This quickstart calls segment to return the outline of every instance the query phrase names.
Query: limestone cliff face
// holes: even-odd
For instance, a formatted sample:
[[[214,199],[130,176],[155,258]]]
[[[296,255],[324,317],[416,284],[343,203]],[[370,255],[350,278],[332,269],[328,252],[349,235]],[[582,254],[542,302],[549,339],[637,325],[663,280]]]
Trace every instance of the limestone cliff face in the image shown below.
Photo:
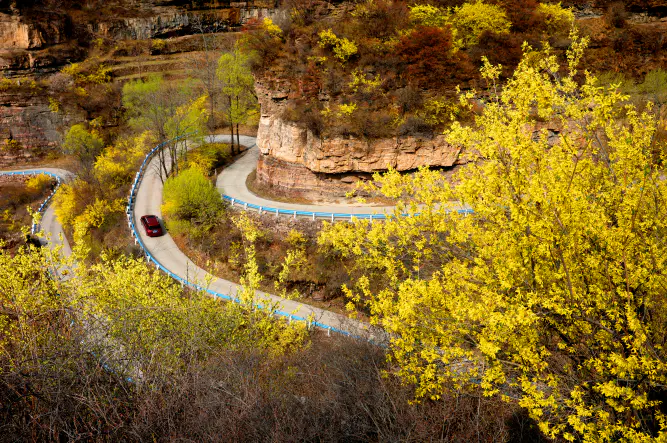
[[[424,137],[411,136],[387,138],[367,141],[353,138],[322,138],[314,136],[311,131],[294,123],[285,122],[278,116],[264,116],[260,120],[257,143],[262,154],[284,161],[302,165],[314,172],[331,174],[355,172],[364,172],[369,173],[394,168],[400,171],[414,170],[423,165],[450,167],[456,163],[460,150],[445,141],[444,136]]]
[[[255,85],[261,107],[261,116],[258,129],[257,144],[262,154],[258,164],[257,177],[262,183],[302,193],[323,193],[337,196],[346,192],[349,183],[357,177],[392,168],[402,171],[409,171],[425,165],[443,167],[453,167],[459,159],[460,149],[447,143],[442,135],[432,136],[402,136],[371,140],[338,137],[324,138],[314,135],[312,131],[302,125],[284,120],[281,115],[289,100],[290,92],[277,88],[271,91],[259,80]]]
[[[139,1],[121,0],[106,3],[102,0],[89,0],[86,8],[81,9],[80,3],[72,0],[26,0],[10,2],[9,7],[2,7],[4,1],[0,0],[0,68],[6,77],[34,74],[48,74],[71,62],[79,61],[85,54],[84,48],[94,39],[101,37],[113,40],[137,40],[177,36],[199,33],[201,29],[208,31],[237,27],[254,17],[271,17],[276,12],[274,3],[266,0],[253,0],[242,2],[207,0],[196,2],[162,0],[143,0]],[[199,8],[192,8],[195,3],[199,4]]]
[[[48,98],[42,95],[27,94],[19,92],[2,92],[0,98],[0,143],[11,138],[21,143],[27,149],[19,155],[24,157],[32,155],[32,152],[40,152],[46,149],[56,147],[63,141],[59,130],[74,121],[80,120],[82,116],[65,115],[50,112]],[[12,162],[12,156],[0,158],[0,164],[5,165]]]
[[[48,45],[56,44],[61,42],[66,34],[65,29],[65,20],[61,17],[52,17],[55,19],[47,22],[37,23],[24,21],[22,17],[18,16],[0,13],[0,48],[7,49],[38,49]]]
[[[239,3],[233,6],[202,11],[190,11],[182,9],[168,8],[163,7],[154,9],[150,15],[138,17],[112,18],[93,22],[88,25],[88,30],[92,33],[116,40],[135,40],[156,38],[200,32],[197,27],[200,22],[205,28],[215,24],[217,29],[223,29],[227,26],[234,26],[247,22],[250,18],[265,17],[270,17],[275,13],[275,9],[247,3]]]

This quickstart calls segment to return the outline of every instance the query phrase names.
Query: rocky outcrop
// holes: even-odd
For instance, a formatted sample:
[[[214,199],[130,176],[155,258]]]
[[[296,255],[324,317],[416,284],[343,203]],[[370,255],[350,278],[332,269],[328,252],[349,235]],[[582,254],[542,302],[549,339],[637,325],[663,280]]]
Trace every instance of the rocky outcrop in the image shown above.
[[[203,11],[190,11],[174,9],[166,9],[162,8],[150,16],[112,19],[95,22],[88,25],[88,29],[91,33],[115,40],[139,40],[183,35],[200,32],[200,29],[209,30],[222,30],[245,23],[251,18],[264,17],[270,17],[275,13],[275,9],[251,7],[236,7]]]
[[[285,121],[281,115],[289,100],[290,91],[274,86],[272,91],[259,80],[255,86],[262,108],[257,137],[257,144],[261,152],[257,170],[257,178],[260,183],[302,193],[315,190],[326,195],[337,196],[345,193],[357,177],[392,168],[402,171],[414,170],[422,166],[451,167],[459,160],[460,148],[447,143],[444,136],[401,136],[370,140],[347,137],[336,137],[326,138],[317,136],[309,129],[297,123]]]
[[[258,146],[263,155],[287,162],[299,164],[316,173],[336,174],[354,172],[370,173],[394,168],[400,171],[414,170],[423,165],[448,167],[455,165],[461,149],[447,143],[442,135],[430,137],[407,136],[369,140],[337,137],[333,138],[321,138],[316,136],[308,129],[297,124],[283,121],[280,117],[263,115],[260,121],[257,139]]]
[[[17,141],[28,150],[22,153],[24,156],[32,152],[38,152],[58,147],[62,141],[61,129],[72,121],[77,120],[76,116],[64,116],[58,113],[53,113],[49,108],[48,98],[40,94],[32,94],[20,92],[0,93],[0,145],[4,145],[7,139],[12,139]]]
[[[354,190],[357,181],[371,178],[369,174],[332,174],[316,173],[301,164],[283,161],[268,155],[261,155],[258,160],[256,178],[261,186],[267,187],[277,194],[283,196],[304,198],[314,201],[324,198],[330,198],[345,197],[346,193]]]
[[[44,47],[61,43],[67,39],[66,24],[66,19],[60,15],[54,14],[49,15],[48,20],[31,21],[27,21],[21,16],[0,13],[0,48],[5,49],[40,49]]]
[[[0,148],[9,137],[19,142],[25,148],[22,156],[34,152],[41,152],[60,145],[63,131],[71,123],[83,120],[84,116],[63,116],[51,112],[46,90],[36,93],[25,88],[26,78],[43,80],[66,65],[84,59],[92,42],[100,37],[115,41],[139,39],[149,39],[223,30],[230,26],[236,26],[253,17],[272,16],[274,3],[261,0],[233,3],[229,1],[207,0],[190,1],[178,0],[88,0],[84,2],[73,0],[0,0],[0,63],[1,77],[18,79],[0,85]]]

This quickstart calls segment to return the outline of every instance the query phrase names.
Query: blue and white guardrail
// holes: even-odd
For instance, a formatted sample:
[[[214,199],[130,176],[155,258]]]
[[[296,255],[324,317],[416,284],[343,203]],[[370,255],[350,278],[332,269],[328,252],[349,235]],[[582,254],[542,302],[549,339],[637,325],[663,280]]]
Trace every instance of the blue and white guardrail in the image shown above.
[[[246,202],[224,194],[222,196],[224,200],[229,201],[232,206],[238,205],[245,210],[252,209],[256,209],[260,215],[264,213],[277,216],[284,215],[295,218],[300,217],[307,217],[313,220],[317,218],[326,219],[330,219],[332,223],[336,220],[343,220],[364,219],[372,221],[375,220],[385,220],[393,216],[382,213],[368,214],[334,213],[328,212],[319,212],[292,210],[276,208],[258,205]],[[457,209],[456,212],[467,215],[473,213],[473,209]],[[403,213],[402,216],[409,216],[410,214]],[[414,214],[419,216],[419,213]]]
[[[48,171],[36,169],[34,170],[16,171],[4,172],[0,172],[0,175],[7,176],[23,176],[30,175],[28,176],[45,175],[50,176],[56,180],[56,185],[52,191],[47,197],[41,204],[37,212],[42,215],[46,208],[57,191],[61,184],[61,177],[57,174]],[[33,221],[31,228],[31,234],[33,235],[37,232],[38,228],[38,224]]]
[[[360,219],[377,220],[384,220],[387,218],[386,214],[360,214],[338,213],[322,212],[304,211],[283,209],[264,206],[254,204],[243,201],[227,195],[223,194],[223,199],[229,202],[232,206],[237,205],[241,206],[244,210],[255,209],[261,214],[265,213],[277,216],[284,215],[295,218],[300,217],[307,217],[313,220],[317,218],[329,219],[333,222],[338,219],[351,220],[354,218]]]

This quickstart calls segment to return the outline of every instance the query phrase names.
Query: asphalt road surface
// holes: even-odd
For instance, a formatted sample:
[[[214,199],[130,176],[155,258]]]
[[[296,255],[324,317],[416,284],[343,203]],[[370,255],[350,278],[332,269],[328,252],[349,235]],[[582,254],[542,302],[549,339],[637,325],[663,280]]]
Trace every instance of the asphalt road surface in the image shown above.
[[[273,201],[262,198],[252,193],[246,186],[247,177],[256,169],[257,161],[260,154],[259,149],[256,145],[256,138],[247,136],[240,136],[240,144],[251,148],[233,163],[222,170],[217,179],[216,186],[220,193],[239,200],[267,208],[274,208],[295,211],[352,214],[389,214],[393,212],[393,206],[378,206],[358,204],[322,204],[297,204]],[[228,143],[231,136],[221,135],[210,137],[212,141]]]

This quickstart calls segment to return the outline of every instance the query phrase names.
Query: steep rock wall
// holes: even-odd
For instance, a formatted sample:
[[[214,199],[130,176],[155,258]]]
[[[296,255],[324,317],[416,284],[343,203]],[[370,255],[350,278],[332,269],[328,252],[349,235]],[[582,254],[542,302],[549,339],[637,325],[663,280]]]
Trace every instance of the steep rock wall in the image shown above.
[[[50,111],[48,98],[42,95],[32,94],[21,92],[2,92],[0,96],[0,144],[4,144],[7,139],[14,139],[27,149],[19,155],[24,156],[30,156],[34,153],[40,153],[47,149],[57,147],[62,141],[60,129],[74,121],[80,120],[82,116],[64,115]],[[1,157],[0,163],[4,164],[11,163],[12,157]]]
[[[324,138],[317,136],[303,125],[283,120],[282,113],[290,98],[290,91],[279,88],[269,89],[259,80],[255,87],[262,108],[257,137],[257,144],[261,152],[257,170],[257,178],[261,183],[290,192],[339,196],[349,190],[350,182],[374,172],[386,170],[392,168],[402,171],[410,171],[424,165],[442,167],[453,167],[459,159],[460,149],[446,142],[444,136],[407,136],[368,140],[340,137]]]

